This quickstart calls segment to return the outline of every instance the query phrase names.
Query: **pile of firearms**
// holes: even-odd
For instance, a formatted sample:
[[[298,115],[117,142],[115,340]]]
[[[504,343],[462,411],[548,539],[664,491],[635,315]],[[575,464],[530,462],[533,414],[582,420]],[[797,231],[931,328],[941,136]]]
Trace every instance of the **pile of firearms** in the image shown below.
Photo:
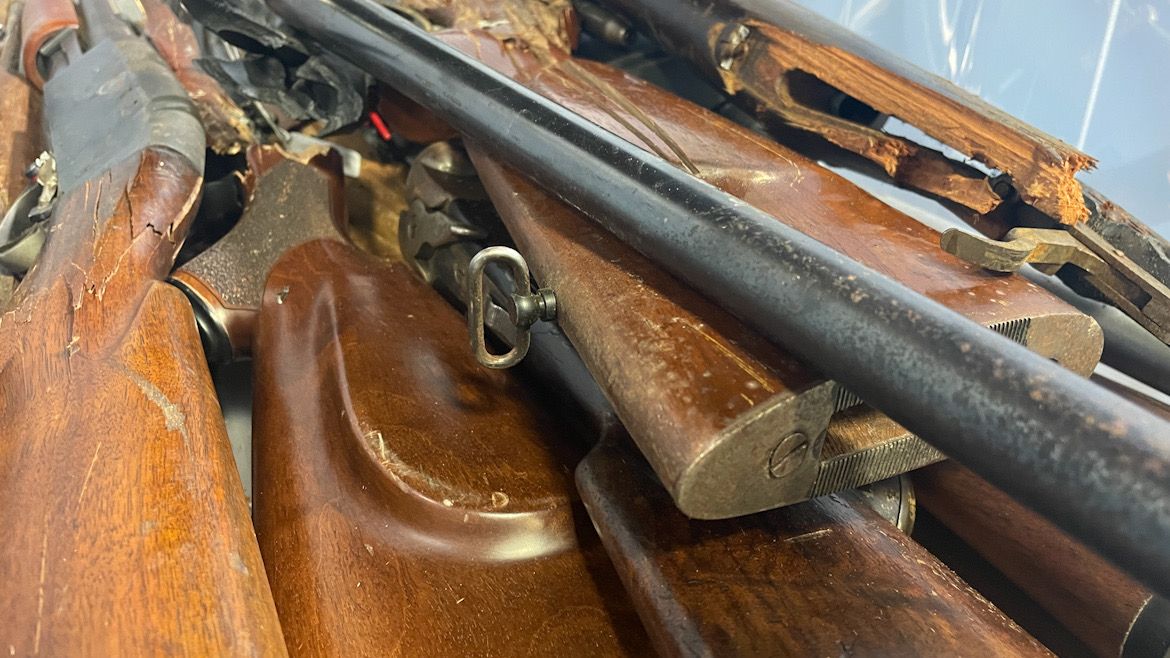
[[[1093,159],[783,0],[13,0],[5,4],[0,155],[0,654],[23,655],[914,655],[1168,655],[1170,620],[1170,410],[1151,389],[1170,390],[1170,244],[1076,178]],[[250,358],[252,431],[233,451],[213,381]],[[836,172],[912,190],[949,210],[943,233],[881,202]],[[884,128],[897,118],[933,139],[914,142]],[[1143,385],[1092,375],[1101,359]]]

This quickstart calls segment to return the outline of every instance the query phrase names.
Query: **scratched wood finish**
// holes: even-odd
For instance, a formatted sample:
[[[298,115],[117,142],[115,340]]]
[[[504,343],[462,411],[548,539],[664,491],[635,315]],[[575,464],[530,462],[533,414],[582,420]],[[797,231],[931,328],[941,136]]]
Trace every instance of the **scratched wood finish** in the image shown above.
[[[439,295],[411,276],[403,264],[390,264],[333,241],[314,241],[295,248],[279,261],[268,280],[260,319],[255,361],[255,517],[260,543],[290,652],[299,656],[369,655],[466,656],[549,655],[646,655],[648,642],[597,537],[588,527],[574,495],[571,468],[580,455],[562,431],[506,373],[479,368],[467,347],[466,322]]]
[[[1042,646],[966,585],[935,558],[879,516],[854,494],[840,494],[745,518],[721,521],[690,521],[674,509],[666,493],[652,484],[653,472],[628,442],[607,439],[592,451],[577,469],[577,480],[587,508],[661,656],[877,656],[1050,656]]]
[[[117,165],[101,178],[74,187],[58,201],[45,249],[0,320],[0,524],[6,530],[0,551],[0,645],[19,655],[285,655],[278,624],[226,433],[188,305],[180,293],[160,281],[172,263],[198,195],[201,173],[172,151],[152,149]]]
[[[789,433],[804,432],[814,440],[828,424],[824,382],[796,372],[782,354],[759,347],[760,340],[713,305],[706,303],[587,219],[515,175],[505,175],[481,156],[477,160],[492,198],[542,283],[559,291],[559,319],[682,509],[692,516],[710,518],[753,512],[802,498],[781,491],[792,483],[768,474],[770,453]],[[1089,371],[1100,356],[1102,338],[1093,321],[1022,278],[992,275],[941,252],[937,233],[874,199],[840,177],[709,112],[604,65],[541,56],[476,32],[445,32],[442,38],[631,142],[651,150],[852,257],[986,325],[993,326],[1077,371]],[[813,459],[794,475],[813,477],[818,467]],[[909,469],[939,458],[932,450],[929,459],[905,465]],[[723,485],[729,476],[741,483],[734,490]],[[812,481],[804,481],[802,495],[812,490]]]
[[[818,134],[881,165],[893,178],[987,212],[997,201],[984,178],[933,151],[830,112],[830,100],[838,90],[884,114],[895,116],[964,154],[1012,176],[1021,199],[1062,222],[1074,223],[1088,218],[1075,172],[1095,166],[1094,159],[981,100],[976,96],[877,47],[844,28],[789,0],[602,0],[606,4],[633,17],[664,46],[689,58],[727,91],[757,110],[774,113],[793,125]],[[734,45],[736,30],[746,30],[746,38]]]
[[[12,201],[29,185],[23,173],[42,150],[41,123],[41,96],[18,72],[21,41],[20,19],[24,3],[15,1],[8,8],[5,24],[9,29],[0,48],[0,117],[4,117],[0,124],[0,213],[4,212]]]

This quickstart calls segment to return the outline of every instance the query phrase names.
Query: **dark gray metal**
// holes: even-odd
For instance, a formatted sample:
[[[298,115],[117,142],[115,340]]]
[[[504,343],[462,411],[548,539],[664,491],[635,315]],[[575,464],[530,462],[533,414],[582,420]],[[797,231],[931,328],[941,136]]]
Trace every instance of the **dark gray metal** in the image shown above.
[[[193,105],[171,71],[147,42],[138,39],[101,42],[54,75],[44,87],[45,124],[50,127],[50,142],[58,163],[59,195],[103,173],[112,165],[134,156],[150,146],[167,147],[185,157],[200,171],[204,167],[205,137]]]
[[[838,253],[756,209],[603,130],[448,47],[370,0],[270,0],[270,5],[294,26],[435,112],[499,158],[585,212],[672,273],[713,298],[767,336],[797,354],[951,456],[1086,541],[1159,592],[1170,593],[1170,427],[1149,413]]]

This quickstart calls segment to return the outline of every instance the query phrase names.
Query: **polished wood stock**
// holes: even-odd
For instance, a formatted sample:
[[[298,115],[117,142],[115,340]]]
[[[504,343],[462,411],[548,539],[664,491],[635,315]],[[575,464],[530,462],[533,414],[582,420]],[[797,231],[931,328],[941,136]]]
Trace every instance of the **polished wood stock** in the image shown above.
[[[577,479],[585,504],[661,656],[876,656],[1050,656],[1044,648],[964,583],[936,559],[869,508],[855,493],[839,494],[748,517],[721,521],[691,521],[675,510],[666,492],[652,485],[654,477],[645,460],[621,438],[602,441],[577,468]]]
[[[389,264],[332,241],[314,241],[293,249],[274,267],[266,287],[256,346],[254,519],[290,651],[295,655],[369,655],[389,652],[418,656],[579,655],[644,655],[646,639],[616,577],[591,529],[578,523],[580,508],[574,499],[571,466],[578,456],[557,426],[507,374],[480,368],[470,356],[463,317],[400,264]]]

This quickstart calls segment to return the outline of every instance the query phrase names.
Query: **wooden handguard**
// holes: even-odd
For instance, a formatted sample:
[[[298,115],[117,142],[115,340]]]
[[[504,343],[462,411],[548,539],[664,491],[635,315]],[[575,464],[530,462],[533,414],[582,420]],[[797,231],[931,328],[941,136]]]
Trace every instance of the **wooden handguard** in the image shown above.
[[[47,41],[63,29],[76,29],[80,26],[73,0],[27,0],[22,16],[21,31],[23,40],[21,61],[25,76],[32,85],[38,89],[43,89],[45,82],[38,60],[38,55]]]
[[[691,521],[674,509],[668,494],[653,484],[653,474],[639,453],[626,440],[604,439],[576,469],[583,500],[661,656],[881,656],[1046,656],[1051,654],[927,552],[868,507],[856,493],[840,494],[745,518],[719,521]]]
[[[721,518],[758,511],[879,480],[942,459],[941,454],[879,416],[880,432],[867,422],[842,424],[826,433],[831,415],[855,407],[860,401],[768,345],[713,303],[702,299],[575,210],[470,147],[486,189],[541,285],[557,291],[559,321],[682,511],[695,518]],[[603,64],[553,57],[541,58],[477,32],[446,32],[442,38],[629,141],[654,152],[864,264],[1075,370],[1086,374],[1100,358],[1101,332],[1091,319],[1022,278],[991,275],[938,250],[937,233],[871,197],[837,175],[714,114]]]
[[[0,523],[5,535],[0,547],[0,645],[19,655],[123,656],[188,655],[285,655],[282,639],[234,460],[188,304],[178,292],[161,282],[173,262],[199,198],[203,164],[203,134],[181,89],[147,43],[106,41],[55,76],[45,87],[45,112],[59,166],[60,192],[43,252],[0,319]]]
[[[507,373],[479,368],[467,350],[466,326],[458,312],[400,264],[386,263],[333,240],[317,240],[292,249],[276,265],[267,282],[255,346],[254,499],[258,536],[290,652],[294,655],[374,655],[387,652],[408,656],[582,655],[647,655],[648,641],[595,534],[583,523],[570,472],[580,455],[555,422]]]

